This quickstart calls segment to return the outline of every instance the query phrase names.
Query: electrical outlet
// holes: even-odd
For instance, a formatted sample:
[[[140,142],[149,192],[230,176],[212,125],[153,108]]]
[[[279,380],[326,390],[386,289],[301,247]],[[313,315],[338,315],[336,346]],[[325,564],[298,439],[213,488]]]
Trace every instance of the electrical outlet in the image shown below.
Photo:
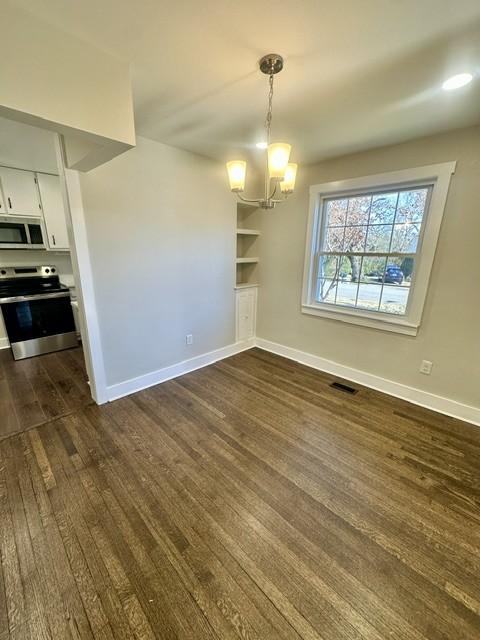
[[[430,375],[432,368],[433,364],[432,362],[427,360],[423,360],[420,367],[420,371],[421,373],[426,375]]]
[[[193,334],[187,334],[186,337],[186,344],[188,345],[192,345],[193,343]]]

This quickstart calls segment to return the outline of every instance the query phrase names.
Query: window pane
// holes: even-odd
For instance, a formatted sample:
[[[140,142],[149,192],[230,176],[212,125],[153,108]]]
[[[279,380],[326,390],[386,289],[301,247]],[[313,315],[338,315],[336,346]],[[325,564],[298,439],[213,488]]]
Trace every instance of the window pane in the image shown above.
[[[377,194],[373,196],[369,224],[392,224],[394,220],[398,196],[397,192],[393,193]]]
[[[331,227],[327,228],[325,238],[325,245],[322,250],[330,252],[341,252],[343,248],[343,244],[345,229],[344,227]]]
[[[346,221],[346,215],[348,203],[348,199],[346,197],[345,199],[327,200],[326,204],[327,226],[344,226]]]
[[[345,252],[361,252],[365,250],[365,246],[367,231],[367,226],[355,226],[349,227],[348,225],[345,229],[345,235],[343,247]]]
[[[412,253],[416,252],[421,225],[420,223],[405,223],[403,224],[395,224],[393,231],[391,248],[391,252],[402,253]]]
[[[351,197],[349,201],[347,216],[347,225],[364,225],[368,224],[369,213],[372,196],[367,196]]]
[[[408,287],[400,286],[392,284],[384,284],[381,300],[380,311],[388,313],[398,314],[400,315],[405,314],[410,288]]]
[[[384,275],[387,259],[386,257],[379,258],[366,256],[363,259],[360,277],[360,281],[366,283],[381,283]]]
[[[410,257],[401,258],[403,257],[388,257],[388,263],[385,270],[384,281],[387,284],[397,284],[405,287],[409,287],[412,279],[414,267],[414,259]]]
[[[340,281],[338,285],[337,296],[336,300],[337,304],[340,304],[350,306],[355,306],[358,287],[358,282],[346,281]]]
[[[373,311],[378,311],[382,289],[382,286],[378,284],[372,284],[360,283],[358,292],[357,307]]]
[[[324,302],[334,304],[336,296],[336,291],[338,284],[338,280],[326,279],[318,279],[316,300],[320,302]]]
[[[359,264],[359,259],[354,257],[350,258],[344,256],[340,258],[339,279],[344,282],[351,281],[352,277],[352,261],[355,267],[356,260]]]
[[[319,261],[318,278],[338,279],[339,266],[340,256],[320,256]]]
[[[379,225],[375,226],[369,226],[366,247],[366,251],[371,252],[380,252],[384,253],[389,251],[393,227],[392,225]]]
[[[397,210],[396,222],[421,222],[424,213],[428,191],[428,187],[422,189],[412,190],[400,192]]]
[[[389,259],[389,263],[398,267],[401,271],[403,275],[403,279],[402,286],[410,286],[413,277],[414,267],[414,258],[410,257],[406,257],[402,258],[393,258]]]

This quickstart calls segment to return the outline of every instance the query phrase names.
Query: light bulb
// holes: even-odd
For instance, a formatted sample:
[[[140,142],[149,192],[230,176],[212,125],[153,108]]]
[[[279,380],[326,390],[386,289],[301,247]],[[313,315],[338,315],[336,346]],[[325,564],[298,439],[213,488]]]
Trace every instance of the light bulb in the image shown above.
[[[284,143],[273,143],[268,146],[268,169],[270,178],[283,179],[284,177],[288,162],[291,149],[291,145]]]
[[[226,163],[227,170],[230,184],[231,191],[236,192],[240,192],[244,191],[245,186],[246,166],[247,162],[239,160],[234,160]]]
[[[295,185],[298,164],[294,163],[288,163],[287,167],[283,181],[280,182],[280,188],[282,193],[289,194],[293,192]]]

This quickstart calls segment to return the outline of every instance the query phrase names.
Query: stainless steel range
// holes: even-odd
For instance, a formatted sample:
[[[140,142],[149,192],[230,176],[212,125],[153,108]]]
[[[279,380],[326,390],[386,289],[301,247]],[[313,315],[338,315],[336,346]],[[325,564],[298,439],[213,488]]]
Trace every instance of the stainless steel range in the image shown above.
[[[69,289],[61,284],[56,267],[50,265],[46,266],[18,267],[0,267],[0,306],[14,358],[19,359],[72,347],[78,344],[70,301]]]

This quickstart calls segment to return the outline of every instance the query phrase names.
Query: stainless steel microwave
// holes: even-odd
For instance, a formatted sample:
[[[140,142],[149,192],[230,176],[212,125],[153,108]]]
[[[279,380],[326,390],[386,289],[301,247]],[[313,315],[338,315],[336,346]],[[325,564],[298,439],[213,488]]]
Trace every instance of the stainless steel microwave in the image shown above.
[[[21,218],[10,216],[0,216],[0,249],[45,249],[40,220],[33,218]]]

